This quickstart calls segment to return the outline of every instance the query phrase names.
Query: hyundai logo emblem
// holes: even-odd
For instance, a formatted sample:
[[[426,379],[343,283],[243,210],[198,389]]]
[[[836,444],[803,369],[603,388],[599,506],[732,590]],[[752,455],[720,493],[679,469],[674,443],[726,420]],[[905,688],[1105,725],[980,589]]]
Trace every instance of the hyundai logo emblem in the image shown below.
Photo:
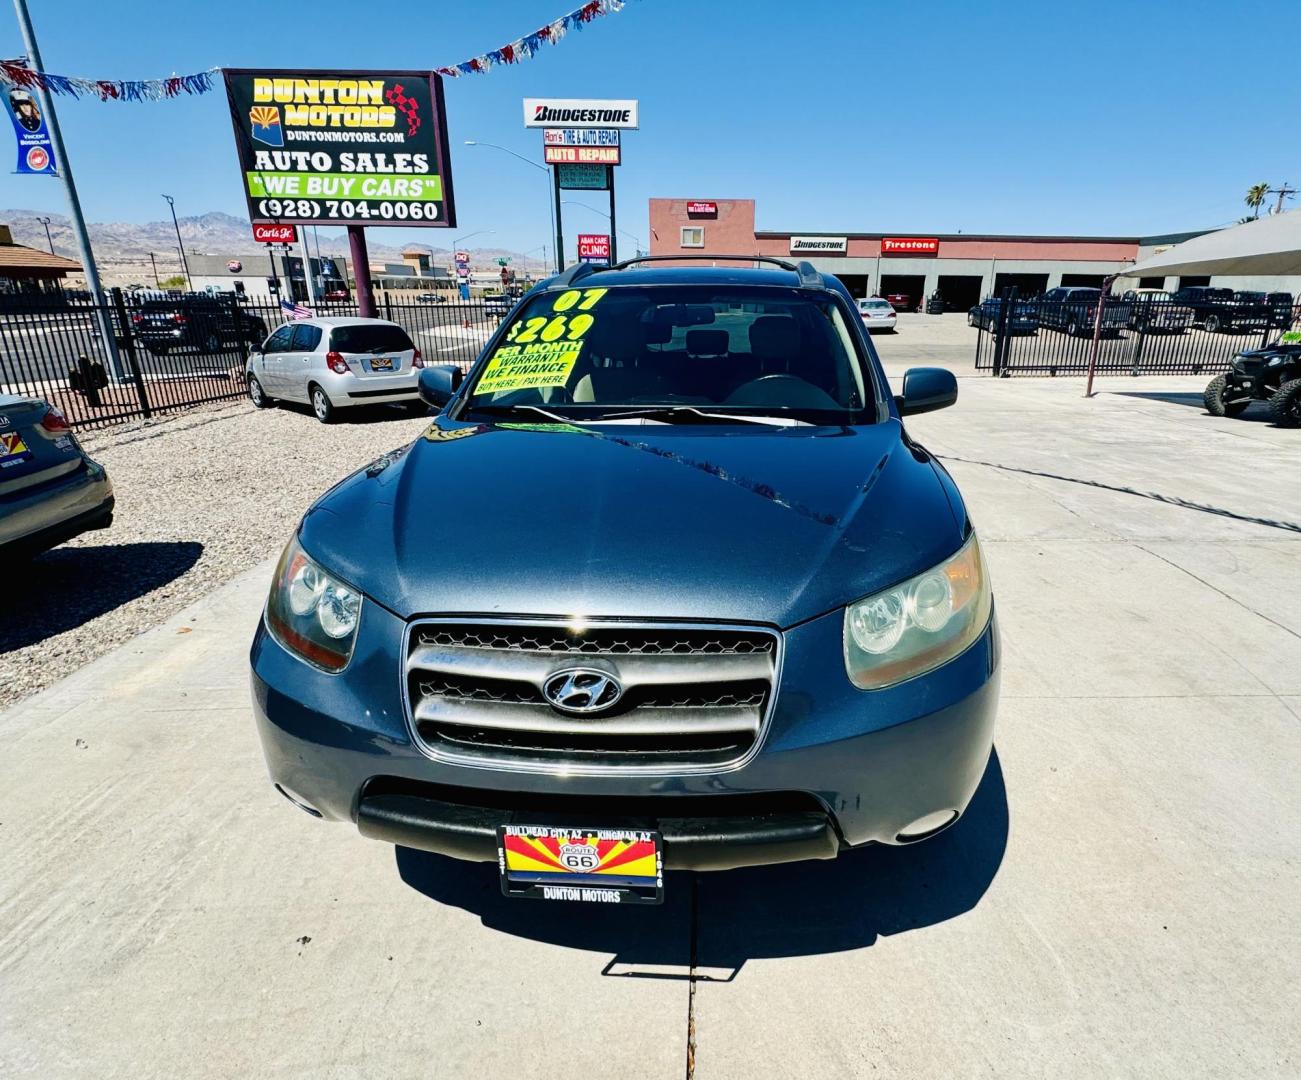
[[[542,687],[544,697],[556,709],[563,712],[581,715],[603,711],[611,707],[622,697],[624,687],[611,675],[600,670],[581,668],[570,668],[558,672],[547,678]]]

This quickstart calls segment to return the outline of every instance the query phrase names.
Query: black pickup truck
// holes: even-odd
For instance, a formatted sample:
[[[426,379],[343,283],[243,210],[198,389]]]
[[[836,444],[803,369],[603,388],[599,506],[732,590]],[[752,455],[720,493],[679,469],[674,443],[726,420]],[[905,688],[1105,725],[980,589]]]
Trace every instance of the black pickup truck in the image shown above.
[[[1036,303],[1038,326],[1058,329],[1072,336],[1092,335],[1101,289],[1088,287],[1057,287],[1048,290]],[[1132,305],[1110,296],[1103,310],[1101,329],[1102,336],[1116,336],[1126,327],[1129,321]]]
[[[1188,286],[1178,290],[1170,297],[1175,303],[1191,308],[1193,312],[1193,325],[1201,327],[1211,333],[1260,329],[1278,323],[1278,301],[1274,298],[1286,295],[1208,286]],[[1287,318],[1290,324],[1290,304]]]
[[[241,342],[248,344],[260,343],[268,333],[265,321],[259,316],[246,310],[231,298],[192,294],[181,298],[147,301],[131,315],[133,330],[137,341],[154,354],[161,355],[173,349],[193,347],[207,353],[216,353],[236,347]]]

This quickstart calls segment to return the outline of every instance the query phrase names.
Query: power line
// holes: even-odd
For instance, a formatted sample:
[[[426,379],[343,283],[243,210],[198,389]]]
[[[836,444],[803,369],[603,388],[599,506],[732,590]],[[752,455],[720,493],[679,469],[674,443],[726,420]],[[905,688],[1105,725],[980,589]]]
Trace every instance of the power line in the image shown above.
[[[1297,193],[1296,189],[1289,188],[1287,181],[1284,181],[1281,187],[1277,189],[1269,188],[1266,193],[1267,195],[1274,194],[1278,196],[1277,204],[1274,212],[1277,214],[1283,212],[1285,198],[1291,198]]]

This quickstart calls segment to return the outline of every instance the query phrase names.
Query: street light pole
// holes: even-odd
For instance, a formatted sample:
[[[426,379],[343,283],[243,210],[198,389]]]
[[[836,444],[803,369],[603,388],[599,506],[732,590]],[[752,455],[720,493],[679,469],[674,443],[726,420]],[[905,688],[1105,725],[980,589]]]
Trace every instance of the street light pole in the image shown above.
[[[557,248],[554,265],[558,273],[562,268],[562,246],[556,226],[557,214],[555,207],[559,204],[558,178],[553,176],[554,170],[503,146],[496,144],[474,140],[466,140],[464,145],[489,147],[506,153],[531,166],[539,169],[547,174],[549,215],[550,214],[551,233],[557,237]],[[554,206],[552,185],[554,181],[557,185],[554,194]]]
[[[179,225],[174,206],[174,200],[172,196],[163,193],[162,197],[168,202],[172,217],[188,291],[193,291],[192,283],[184,248],[179,229]]]
[[[48,217],[37,217],[37,221],[43,225],[46,233],[48,246],[51,254],[55,254],[54,247],[51,236],[49,226],[52,218]]]
[[[157,270],[155,256],[152,251],[147,254],[149,254],[151,265],[155,279],[156,287],[161,288],[161,284]]]
[[[114,379],[121,380],[124,374],[117,348],[117,340],[96,266],[69,159],[51,97],[39,81],[33,86],[44,114],[54,156],[57,173],[61,179],[69,205],[72,225],[87,286],[97,305],[97,319],[109,368]],[[14,5],[29,62],[36,71],[43,71],[44,67],[25,0],[14,0]]]
[[[600,216],[605,216],[609,221],[609,215],[598,208],[592,207],[588,204],[572,200],[564,200],[562,205],[569,205],[582,208]],[[633,240],[637,246],[636,251],[639,255],[642,249],[642,245],[640,237],[612,224],[611,226],[612,232],[617,232]]]

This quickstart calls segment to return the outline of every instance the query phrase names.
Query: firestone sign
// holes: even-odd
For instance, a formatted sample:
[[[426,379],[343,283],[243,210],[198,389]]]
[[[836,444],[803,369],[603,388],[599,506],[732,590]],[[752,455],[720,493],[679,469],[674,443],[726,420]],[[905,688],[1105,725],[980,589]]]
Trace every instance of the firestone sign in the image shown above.
[[[556,128],[617,128],[638,129],[638,101],[632,100],[536,99],[527,97],[523,102],[525,127]]]
[[[938,256],[938,238],[904,238],[884,237],[881,241],[881,255],[914,256]]]
[[[790,240],[790,254],[844,254],[847,249],[847,237],[832,237],[792,236]]]

